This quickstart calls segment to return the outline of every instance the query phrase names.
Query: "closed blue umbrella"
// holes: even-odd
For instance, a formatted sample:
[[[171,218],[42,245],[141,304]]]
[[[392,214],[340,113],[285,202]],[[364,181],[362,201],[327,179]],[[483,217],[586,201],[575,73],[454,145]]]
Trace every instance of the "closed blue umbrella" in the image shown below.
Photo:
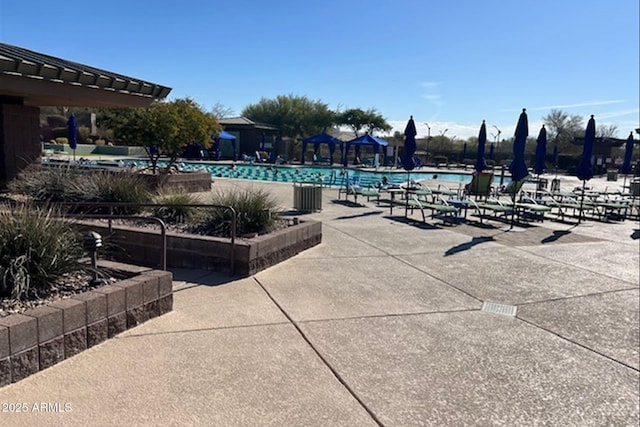
[[[463,148],[461,154],[461,163],[466,158],[468,145],[466,141],[463,145]]]
[[[583,151],[581,161],[577,169],[577,176],[580,180],[585,181],[591,179],[593,176],[593,172],[592,159],[595,140],[596,128],[594,116],[592,114],[586,128],[583,147]]]
[[[526,109],[523,109],[518,121],[515,132],[515,136],[513,146],[513,153],[514,157],[509,168],[511,175],[513,181],[519,181],[525,178],[528,174],[527,167],[525,161],[525,147],[528,134],[528,119],[526,113]]]
[[[77,147],[77,132],[78,126],[76,118],[72,113],[67,122],[68,138],[68,142],[70,147],[73,151],[74,162],[75,160],[75,151]]]
[[[590,119],[589,119],[585,133],[582,157],[581,161],[577,169],[577,177],[583,181],[582,195],[581,199],[578,223],[581,223],[585,193],[586,181],[593,177],[593,167],[591,162],[595,140],[596,130],[595,120],[592,114]]]
[[[494,158],[494,152],[495,148],[494,147],[494,143],[491,143],[490,147],[489,158],[489,159],[493,160]]]
[[[546,168],[545,162],[546,152],[547,136],[545,126],[543,125],[539,133],[537,140],[535,156],[534,168],[534,172],[539,175],[543,173]]]
[[[624,174],[631,174],[631,164],[633,149],[634,140],[633,137],[633,132],[631,132],[625,144],[625,152],[624,161],[620,171]]]
[[[482,124],[479,131],[478,142],[477,157],[475,165],[475,170],[479,173],[488,168],[484,157],[486,141],[487,137],[485,120],[483,120]],[[492,143],[490,149],[490,158],[493,158],[493,152],[494,148]]]
[[[417,147],[416,146],[415,136],[417,135],[417,132],[413,116],[411,116],[405,128],[404,133],[405,137],[404,146],[404,152],[402,160],[402,164],[404,169],[408,171],[413,170],[415,167],[414,155]]]
[[[266,144],[266,135],[263,131],[262,133],[260,146],[260,150],[263,151],[265,150]]]
[[[523,109],[522,113],[521,113],[516,127],[513,148],[513,153],[514,157],[509,168],[512,181],[517,182],[527,177],[528,173],[527,167],[525,161],[525,147],[528,134],[528,119],[526,113],[526,109]],[[512,212],[511,228],[513,228],[515,221],[515,208]],[[516,191],[513,191],[512,197],[513,203],[515,206]]]

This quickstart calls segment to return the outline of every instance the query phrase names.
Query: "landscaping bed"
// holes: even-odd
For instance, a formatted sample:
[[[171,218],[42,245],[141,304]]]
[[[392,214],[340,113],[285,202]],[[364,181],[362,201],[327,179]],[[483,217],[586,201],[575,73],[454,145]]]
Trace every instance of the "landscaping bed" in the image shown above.
[[[79,353],[143,322],[171,311],[173,306],[172,276],[170,272],[155,270],[144,270],[137,267],[118,264],[117,268],[130,277],[101,286],[88,291],[75,294],[11,315],[0,317],[0,387],[15,382]]]
[[[233,249],[229,238],[223,238],[190,234],[168,230],[166,237],[167,253],[166,263],[168,267],[198,269],[228,273],[236,276],[247,277],[276,264],[320,243],[322,239],[322,222],[303,220],[262,235],[249,238],[237,238]],[[108,255],[119,261],[155,268],[161,267],[161,236],[158,229],[142,228],[133,226],[113,225],[113,234],[109,235],[108,226],[92,223],[90,228],[108,238],[109,244],[114,250],[109,251]],[[233,268],[231,263],[233,255]]]

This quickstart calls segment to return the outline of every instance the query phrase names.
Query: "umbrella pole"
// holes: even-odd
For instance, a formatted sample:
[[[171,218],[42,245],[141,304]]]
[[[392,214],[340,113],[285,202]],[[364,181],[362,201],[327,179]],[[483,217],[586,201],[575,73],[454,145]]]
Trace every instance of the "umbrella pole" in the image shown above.
[[[76,154],[75,156],[76,152],[75,154],[76,150],[74,148],[73,151],[73,160],[75,164],[76,158]]]
[[[515,202],[516,198],[516,194],[515,187],[512,189],[514,190],[512,196],[512,215],[510,229],[511,231],[514,227],[515,223],[515,218],[516,204]]]
[[[410,177],[410,171],[407,171],[407,185],[405,188],[405,218],[408,218],[408,192]]]
[[[582,191],[580,206],[579,213],[578,224],[582,223],[581,222],[582,217],[583,209],[584,198],[585,194],[586,180],[583,180],[583,184]]]

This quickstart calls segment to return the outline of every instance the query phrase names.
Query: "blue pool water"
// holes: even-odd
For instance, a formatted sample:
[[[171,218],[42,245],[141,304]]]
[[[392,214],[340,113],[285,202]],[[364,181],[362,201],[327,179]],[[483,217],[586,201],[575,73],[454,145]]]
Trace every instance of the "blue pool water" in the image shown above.
[[[417,181],[425,179],[437,179],[450,182],[466,183],[470,181],[470,172],[466,174],[415,170],[408,173],[401,169],[388,169],[375,171],[367,170],[346,168],[335,166],[331,167],[278,165],[250,164],[225,164],[201,162],[184,162],[179,164],[180,169],[188,171],[205,170],[210,172],[213,178],[232,178],[286,183],[303,182],[319,182],[327,186],[343,186],[346,179],[359,181],[360,185],[364,187],[381,182],[385,176],[390,184],[400,184],[408,181],[407,179]],[[143,160],[128,160],[124,162],[128,165],[134,164],[138,167],[145,167],[149,164]],[[166,166],[166,162],[160,161],[158,166],[162,167]]]

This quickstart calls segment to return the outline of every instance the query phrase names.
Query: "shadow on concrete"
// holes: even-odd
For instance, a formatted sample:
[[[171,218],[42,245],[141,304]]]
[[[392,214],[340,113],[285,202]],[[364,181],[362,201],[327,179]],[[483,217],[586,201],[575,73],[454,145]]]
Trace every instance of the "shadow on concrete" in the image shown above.
[[[330,201],[332,202],[331,203],[349,207],[365,207],[365,205],[360,203],[356,203],[356,202],[349,200],[345,200],[335,199]]]
[[[460,244],[453,247],[449,249],[445,252],[444,256],[450,256],[470,249],[473,247],[483,243],[495,241],[493,236],[483,236],[479,237],[473,237],[471,241]]]
[[[375,215],[379,215],[383,214],[383,211],[367,211],[369,212],[364,212],[360,214],[348,215],[341,216],[334,218],[337,220],[354,219],[352,218],[365,217]]]
[[[544,238],[541,241],[542,244],[552,243],[557,241],[564,236],[570,235],[571,233],[571,229],[567,229],[569,230],[554,230],[551,235]]]
[[[443,229],[437,225],[419,221],[413,219],[402,216],[387,216],[384,218],[394,221],[412,226],[418,228],[425,230],[438,230]]]

